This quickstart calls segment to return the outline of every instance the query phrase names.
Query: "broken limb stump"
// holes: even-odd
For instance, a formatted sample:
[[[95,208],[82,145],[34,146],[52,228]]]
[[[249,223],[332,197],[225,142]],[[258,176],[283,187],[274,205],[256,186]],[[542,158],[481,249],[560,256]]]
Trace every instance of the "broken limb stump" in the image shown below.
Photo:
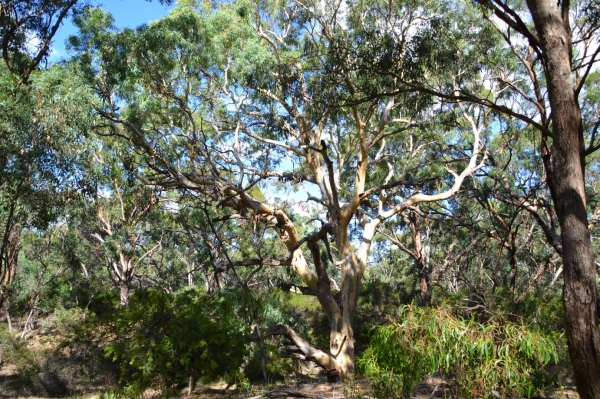
[[[265,336],[285,336],[296,348],[287,347],[281,352],[282,356],[295,358],[303,360],[309,360],[314,362],[320,367],[324,369],[330,382],[335,382],[339,380],[339,372],[337,369],[336,359],[332,355],[314,347],[307,341],[299,336],[292,328],[284,324],[280,324],[269,327],[265,332]]]

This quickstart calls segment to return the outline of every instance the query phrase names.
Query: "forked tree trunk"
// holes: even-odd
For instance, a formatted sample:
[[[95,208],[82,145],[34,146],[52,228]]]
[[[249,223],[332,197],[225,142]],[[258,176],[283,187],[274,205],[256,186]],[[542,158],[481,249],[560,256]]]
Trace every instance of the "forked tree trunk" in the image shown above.
[[[327,235],[325,228],[319,235],[308,241],[307,245],[311,252],[316,272],[315,280],[308,280],[310,292],[317,297],[330,323],[330,337],[329,350],[325,352],[312,346],[309,342],[298,336],[292,328],[286,325],[276,325],[269,328],[264,335],[268,336],[283,335],[294,344],[292,348],[285,348],[280,352],[283,356],[312,361],[322,368],[326,373],[329,381],[333,382],[353,377],[355,370],[355,360],[354,343],[353,320],[358,300],[358,294],[362,277],[362,268],[350,245],[339,245],[342,262],[342,270],[346,273],[342,276],[341,297],[341,306],[336,303],[331,292],[330,281],[321,258],[320,248],[317,242]],[[298,255],[293,258],[297,270],[302,270],[306,261],[298,250]]]
[[[583,398],[600,398],[600,332],[598,324],[596,275],[588,227],[584,178],[584,144],[581,112],[575,94],[571,65],[572,44],[568,16],[568,2],[562,4],[563,10],[562,15],[554,0],[527,0],[545,58],[549,97],[552,113],[553,148],[552,153],[552,169],[549,173],[552,195],[560,224],[563,250],[565,323],[570,357],[573,366],[579,394]]]
[[[284,335],[296,346],[290,351],[289,355],[297,358],[314,361],[326,371],[330,380],[352,378],[355,371],[355,363],[353,321],[358,301],[361,280],[365,271],[372,241],[381,222],[419,203],[438,201],[450,198],[458,192],[465,178],[485,164],[486,156],[482,156],[480,161],[479,137],[480,129],[473,123],[474,142],[472,155],[466,168],[459,174],[453,172],[455,183],[446,191],[436,194],[415,194],[398,205],[380,213],[379,217],[368,220],[359,207],[363,191],[368,157],[365,151],[361,153],[362,158],[355,183],[355,194],[350,204],[341,208],[338,203],[336,190],[332,190],[333,206],[329,207],[329,224],[323,225],[320,231],[300,240],[293,224],[282,211],[273,209],[255,201],[244,194],[238,201],[229,200],[229,206],[236,207],[246,206],[269,216],[283,242],[291,252],[290,261],[296,271],[319,301],[330,323],[330,344],[328,354],[315,348],[296,334],[289,326],[281,325],[273,326],[267,330],[266,335]],[[329,261],[334,262],[328,247],[329,234],[335,238],[339,261],[333,263],[341,269],[341,306],[336,303],[331,292],[330,281],[325,268],[318,243],[322,241],[327,249]],[[355,215],[363,228],[363,239],[356,252],[348,237],[348,228],[350,221]],[[311,271],[299,248],[302,242],[306,242],[312,256],[315,272]],[[320,151],[331,172],[332,166],[327,154],[324,142]],[[325,176],[316,165],[314,169],[317,181],[326,181]],[[330,187],[335,187],[335,179],[330,172],[329,177]],[[328,192],[325,186],[321,192]]]
[[[265,333],[265,336],[284,336],[293,344],[293,348],[285,348],[280,350],[280,354],[284,357],[294,358],[314,362],[325,371],[329,382],[335,382],[353,377],[355,369],[355,362],[352,326],[342,323],[336,331],[331,331],[331,336],[329,352],[325,352],[312,346],[309,342],[300,337],[292,328],[287,325],[275,325],[268,328]]]

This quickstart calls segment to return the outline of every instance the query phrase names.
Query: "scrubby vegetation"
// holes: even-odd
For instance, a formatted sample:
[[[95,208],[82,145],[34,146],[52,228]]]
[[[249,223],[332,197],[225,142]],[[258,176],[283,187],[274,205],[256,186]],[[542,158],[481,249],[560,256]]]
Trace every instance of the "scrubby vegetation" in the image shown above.
[[[263,381],[262,362],[269,383],[286,383],[303,373],[302,363],[278,356],[279,340],[258,338],[255,327],[265,328],[275,323],[289,323],[315,345],[326,343],[327,320],[315,305],[314,298],[275,289],[264,297],[254,296],[234,288],[218,291],[210,295],[194,286],[170,294],[154,289],[135,291],[127,308],[120,308],[116,290],[102,291],[91,300],[86,308],[70,307],[45,316],[39,326],[24,340],[4,328],[1,333],[3,364],[16,368],[18,380],[4,384],[4,392],[18,392],[22,394],[60,396],[102,391],[125,397],[138,397],[148,389],[168,395],[178,395],[199,384],[222,381],[237,388],[240,395]],[[528,397],[551,393],[561,388],[555,366],[567,371],[569,367],[564,338],[560,332],[537,325],[524,318],[498,313],[491,317],[451,305],[453,296],[429,308],[401,305],[402,301],[390,286],[380,281],[362,286],[361,296],[367,299],[357,320],[357,346],[361,352],[359,356],[359,378],[367,377],[372,385],[371,396],[386,397],[412,396],[412,386],[426,379],[427,375],[439,375],[453,397],[485,397],[494,391],[505,397]],[[546,327],[560,322],[547,313]],[[347,386],[346,394],[356,391]]]
[[[544,367],[550,364],[565,363],[566,354],[562,335],[539,331],[535,326],[508,322],[489,321],[482,324],[472,318],[468,319],[452,314],[452,309],[447,307],[425,309],[408,306],[402,308],[395,323],[377,329],[369,347],[359,361],[366,374],[374,378],[374,391],[378,397],[397,397],[410,394],[410,390],[418,382],[424,380],[426,374],[441,372],[454,387],[453,397],[488,397],[494,391],[503,397],[531,397],[553,391],[555,382]]]
[[[507,398],[550,394],[572,372],[581,399],[599,399],[600,382],[600,330],[598,326],[598,239],[600,225],[599,132],[600,126],[600,8],[597,0],[504,2],[500,0],[286,1],[160,1],[170,8],[162,17],[133,29],[120,29],[113,16],[94,0],[9,0],[0,2],[0,375],[0,395],[72,396],[101,391],[107,397],[177,396],[216,381],[242,397],[261,384],[284,383],[309,371],[325,382],[343,384],[345,396],[360,396],[363,386],[354,382],[368,377],[372,394],[380,398],[413,395],[420,381],[435,377],[444,388],[427,396]],[[49,58],[53,41],[67,20],[73,25],[63,60]]]

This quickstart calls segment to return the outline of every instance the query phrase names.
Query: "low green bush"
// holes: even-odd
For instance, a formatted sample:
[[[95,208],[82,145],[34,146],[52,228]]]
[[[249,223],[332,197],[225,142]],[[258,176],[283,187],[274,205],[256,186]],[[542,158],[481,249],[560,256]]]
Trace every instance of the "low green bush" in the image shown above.
[[[415,383],[422,381],[427,373],[441,372],[451,379],[455,387],[455,397],[489,397],[493,390],[503,396],[529,397],[550,386],[552,382],[543,367],[552,362],[558,362],[564,353],[561,336],[552,338],[526,325],[512,323],[496,324],[480,324],[471,319],[466,319],[453,315],[450,308],[418,308],[406,306],[401,308],[397,323],[377,328],[371,340],[371,344],[358,361],[359,366],[372,381],[377,397],[390,397],[407,394]]]
[[[187,289],[171,295],[158,290],[138,291],[131,297],[129,307],[118,312],[115,321],[115,339],[105,347],[105,355],[119,365],[120,373],[120,381],[126,392],[141,391],[150,387],[163,390],[187,384],[190,378],[208,380],[231,373],[235,374],[243,362],[247,352],[246,346],[247,336],[246,323],[240,323],[229,297],[207,295],[196,289]]]
[[[27,347],[27,341],[20,339],[17,334],[9,331],[6,324],[0,324],[0,368],[7,363],[16,367],[19,373],[27,384],[32,382],[38,370],[38,361],[37,354]]]
[[[64,363],[57,362],[57,358],[51,350],[41,345],[29,345],[32,341],[22,339],[16,334],[7,330],[5,325],[0,324],[0,368],[6,363],[16,368],[16,376],[10,379],[9,383],[3,387],[6,381],[0,384],[0,388],[5,388],[8,396],[63,397],[71,392],[68,382],[62,374]]]

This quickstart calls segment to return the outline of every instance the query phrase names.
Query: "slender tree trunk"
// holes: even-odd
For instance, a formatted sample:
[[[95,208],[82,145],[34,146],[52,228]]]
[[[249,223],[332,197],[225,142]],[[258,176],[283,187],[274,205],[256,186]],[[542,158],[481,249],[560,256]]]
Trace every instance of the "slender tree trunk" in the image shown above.
[[[128,307],[129,301],[129,294],[130,288],[128,282],[125,280],[120,280],[119,282],[120,302],[120,306],[124,308]]]
[[[415,248],[414,254],[417,265],[418,271],[421,300],[421,306],[426,307],[430,305],[431,300],[429,276],[429,272],[422,242],[422,238],[418,216],[418,215],[411,211],[408,215],[408,219],[412,232]]]
[[[348,229],[345,226],[340,229],[338,240],[338,249],[343,260],[342,267],[342,284],[341,291],[342,306],[341,313],[342,315],[340,332],[330,348],[331,353],[335,356],[341,379],[353,378],[355,371],[355,356],[354,345],[353,324],[354,316],[358,302],[360,285],[365,267],[366,259],[359,259],[355,254],[348,238],[347,233]]]
[[[261,370],[263,377],[264,382],[268,384],[268,377],[266,369],[266,359],[264,347],[264,341],[262,335],[262,334],[259,323],[256,323],[255,326],[256,331],[259,345],[259,349],[261,362]],[[254,318],[257,320],[260,318],[256,317]]]
[[[31,302],[31,308],[27,318],[23,326],[21,335],[21,339],[24,339],[28,331],[33,330],[35,326],[35,320],[37,317],[37,306],[39,302],[40,295],[38,291],[35,295]]]
[[[131,259],[127,256],[121,252],[119,261],[121,270],[118,281],[120,294],[120,306],[124,308],[128,307],[129,303],[129,296],[131,288],[132,277],[133,273],[133,269],[131,265]]]
[[[193,373],[190,373],[189,377],[188,378],[188,390],[187,397],[190,397],[191,393],[194,391],[195,387],[195,381],[196,381],[195,377]]]
[[[9,313],[8,310],[5,310],[4,312],[5,314],[9,332],[12,333],[13,331],[12,321]]]
[[[0,315],[5,313],[9,303],[10,298],[13,292],[12,285],[16,272],[18,260],[18,256],[20,251],[21,245],[20,239],[21,233],[20,229],[16,228],[14,232],[11,231],[11,226],[7,226],[5,232],[0,248]]]
[[[186,261],[187,269],[187,278],[188,286],[191,287],[194,285],[192,271],[194,266],[194,262],[193,261],[191,265],[190,263]]]
[[[527,0],[545,58],[549,97],[552,114],[553,129],[552,170],[549,174],[553,197],[560,224],[563,249],[565,322],[570,357],[574,369],[578,392],[582,398],[600,398],[600,333],[598,325],[596,275],[588,227],[584,181],[584,171],[583,134],[581,112],[575,94],[571,70],[571,35],[568,19],[568,1],[562,4],[563,9],[562,16],[554,0]]]
[[[4,321],[5,318],[8,319],[8,311],[9,299],[11,295],[10,288],[11,287],[2,287],[0,284],[0,322]]]

